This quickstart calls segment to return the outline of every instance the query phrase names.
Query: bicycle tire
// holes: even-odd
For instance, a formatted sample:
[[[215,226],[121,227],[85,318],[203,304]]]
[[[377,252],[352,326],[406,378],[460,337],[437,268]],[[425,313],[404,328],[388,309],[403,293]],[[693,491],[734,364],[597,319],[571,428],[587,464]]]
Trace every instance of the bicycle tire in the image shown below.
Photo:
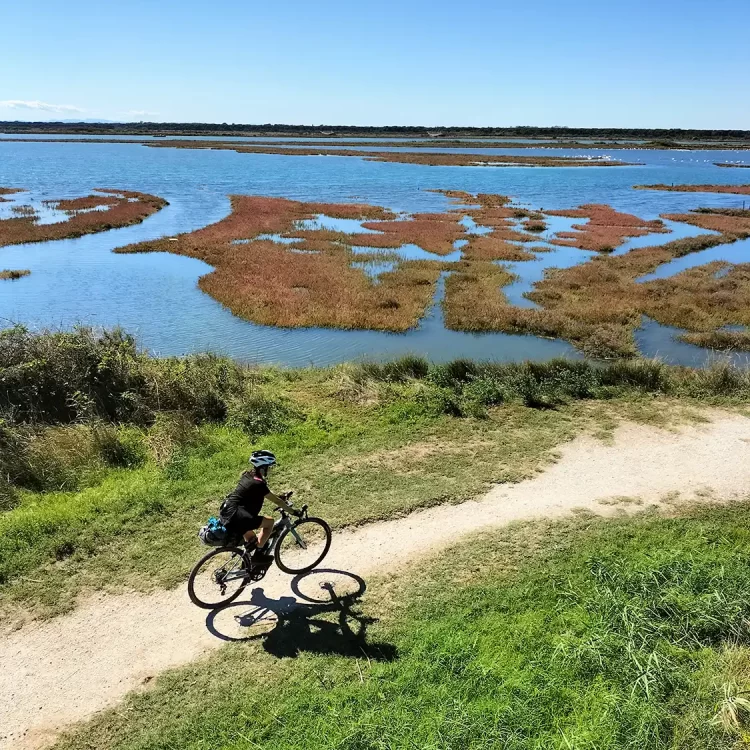
[[[314,524],[322,528],[325,535],[325,543],[322,552],[314,562],[305,566],[297,568],[291,567],[282,562],[281,553],[283,542],[290,532],[290,528],[286,528],[281,534],[275,546],[274,554],[275,562],[278,568],[284,572],[291,575],[296,575],[309,572],[319,565],[327,555],[331,545],[332,537],[332,532],[330,526],[322,519],[315,517],[310,517],[298,520],[291,526],[294,528],[308,524]]]
[[[242,557],[244,554],[240,548],[231,546],[224,546],[213,549],[201,558],[196,564],[189,575],[187,588],[190,599],[197,606],[204,609],[219,609],[233,602],[242,592],[248,583],[247,579],[242,580],[238,588],[219,602],[209,602],[204,600],[199,597],[195,590],[195,581],[204,564],[214,557],[221,553],[233,552]]]

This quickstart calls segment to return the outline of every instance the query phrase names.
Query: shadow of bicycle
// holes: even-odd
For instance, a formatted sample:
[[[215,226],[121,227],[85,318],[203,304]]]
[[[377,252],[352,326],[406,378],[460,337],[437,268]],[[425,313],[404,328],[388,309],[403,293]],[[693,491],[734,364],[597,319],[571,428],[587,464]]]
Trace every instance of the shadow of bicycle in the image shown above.
[[[267,595],[263,587],[254,588],[250,597],[209,613],[205,625],[214,636],[226,641],[260,641],[264,650],[280,658],[295,658],[302,652],[360,658],[377,661],[391,661],[397,658],[397,648],[389,643],[368,641],[367,628],[378,620],[361,613],[360,600],[366,590],[366,582],[359,576],[350,572],[331,569],[319,569],[293,578],[291,586],[294,595],[274,598]]]

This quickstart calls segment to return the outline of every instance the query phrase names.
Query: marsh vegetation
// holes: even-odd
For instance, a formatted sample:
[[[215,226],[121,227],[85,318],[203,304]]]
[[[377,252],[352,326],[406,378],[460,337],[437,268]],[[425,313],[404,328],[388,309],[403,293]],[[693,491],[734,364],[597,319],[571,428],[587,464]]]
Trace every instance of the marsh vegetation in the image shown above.
[[[199,286],[240,316],[261,324],[289,327],[316,326],[404,331],[418,324],[434,296],[440,273],[447,273],[442,307],[447,328],[473,332],[495,331],[564,338],[589,355],[602,359],[637,355],[634,337],[643,315],[664,324],[679,327],[716,346],[738,348],[746,337],[710,335],[727,325],[750,325],[748,266],[714,263],[696,267],[666,278],[640,282],[642,278],[669,261],[750,236],[750,214],[747,210],[700,208],[690,213],[664,214],[664,219],[705,229],[712,233],[641,248],[607,257],[630,238],[671,232],[661,219],[647,220],[596,203],[573,209],[541,211],[514,205],[508,196],[440,190],[458,206],[443,213],[397,216],[385,209],[368,205],[304,203],[275,198],[233,196],[230,217],[196,232],[119,248],[118,253],[165,251],[196,257],[214,266],[214,272],[201,278]],[[568,268],[552,269],[524,295],[532,304],[523,308],[509,303],[502,289],[516,278],[502,263],[526,261],[554,246],[579,248],[597,256]],[[545,234],[546,246],[539,247],[539,232],[556,216],[582,219],[569,230]],[[421,250],[420,260],[402,257],[402,247]]]
[[[30,275],[30,270],[24,269],[6,269],[0,271],[0,280],[16,280],[26,276]]]
[[[104,195],[92,195],[82,198],[44,201],[45,205],[68,213],[69,220],[50,223],[39,223],[36,209],[32,205],[22,204],[11,206],[16,217],[0,219],[0,246],[65,239],[95,233],[139,223],[168,204],[164,199],[141,192],[106,189],[99,189]],[[24,192],[16,189],[6,189],[6,194]]]

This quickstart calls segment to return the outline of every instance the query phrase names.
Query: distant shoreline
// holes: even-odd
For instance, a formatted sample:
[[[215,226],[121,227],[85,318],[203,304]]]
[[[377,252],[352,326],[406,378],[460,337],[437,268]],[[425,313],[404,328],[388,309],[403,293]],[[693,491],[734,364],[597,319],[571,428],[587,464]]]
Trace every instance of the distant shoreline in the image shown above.
[[[692,141],[750,144],[750,130],[627,128],[579,128],[526,126],[504,127],[471,127],[455,126],[438,128],[426,126],[345,126],[322,125],[314,126],[271,124],[163,123],[149,122],[127,123],[89,123],[0,121],[0,132],[11,134],[139,135],[283,137],[304,137],[325,138],[338,137],[417,138],[432,139],[438,142],[446,138],[527,138],[571,141],[576,139],[619,140],[654,140],[683,143]]]

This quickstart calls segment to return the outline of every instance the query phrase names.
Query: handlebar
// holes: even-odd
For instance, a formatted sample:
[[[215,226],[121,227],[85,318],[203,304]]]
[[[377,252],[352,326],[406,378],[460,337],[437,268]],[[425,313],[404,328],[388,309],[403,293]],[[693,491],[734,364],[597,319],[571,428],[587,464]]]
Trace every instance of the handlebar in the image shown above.
[[[279,496],[286,500],[289,505],[293,505],[289,501],[293,494],[293,490],[283,495]],[[307,503],[300,508],[298,512],[299,516],[302,516],[306,514],[308,507]],[[287,513],[284,508],[277,506],[276,510],[284,517]]]

